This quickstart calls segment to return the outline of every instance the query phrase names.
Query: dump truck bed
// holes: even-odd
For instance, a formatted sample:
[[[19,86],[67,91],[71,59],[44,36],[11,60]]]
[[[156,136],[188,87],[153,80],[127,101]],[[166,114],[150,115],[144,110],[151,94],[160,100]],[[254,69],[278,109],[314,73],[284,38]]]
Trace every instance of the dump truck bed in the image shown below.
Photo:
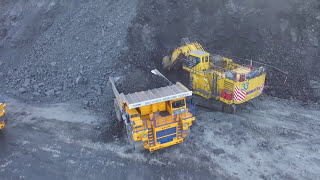
[[[157,103],[170,100],[188,96],[192,96],[192,91],[191,91],[179,82],[176,83],[168,86],[152,89],[148,89],[145,91],[136,92],[132,93],[126,94],[119,92],[115,84],[115,80],[116,81],[121,77],[109,77],[110,83],[111,81],[113,91],[118,102],[120,107],[122,108],[123,104],[126,103],[130,109],[148,105]]]
[[[123,100],[125,102],[128,104],[129,109],[135,108],[148,105],[166,101],[183,97],[190,96],[192,95],[192,91],[188,90],[185,86],[178,82],[176,84],[164,87],[149,90],[145,91],[128,94],[126,95],[122,94]]]

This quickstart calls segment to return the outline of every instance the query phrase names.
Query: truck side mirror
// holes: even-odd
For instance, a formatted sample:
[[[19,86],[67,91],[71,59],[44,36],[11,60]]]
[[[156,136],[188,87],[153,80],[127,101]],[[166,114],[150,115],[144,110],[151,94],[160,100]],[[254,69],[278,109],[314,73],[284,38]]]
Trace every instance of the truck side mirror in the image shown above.
[[[129,114],[126,114],[126,122],[129,123],[130,123],[130,118]]]

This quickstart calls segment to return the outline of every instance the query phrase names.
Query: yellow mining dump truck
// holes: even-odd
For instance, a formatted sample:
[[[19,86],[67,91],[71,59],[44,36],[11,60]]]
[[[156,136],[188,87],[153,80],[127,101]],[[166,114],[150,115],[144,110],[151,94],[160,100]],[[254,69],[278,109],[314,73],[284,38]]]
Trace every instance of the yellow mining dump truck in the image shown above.
[[[112,88],[115,95],[114,104],[115,109],[118,120],[124,122],[127,132],[128,139],[130,144],[134,145],[134,148],[143,148],[153,151],[177,144],[182,143],[187,134],[188,130],[195,119],[194,115],[195,109],[193,105],[187,102],[186,97],[192,96],[192,91],[188,90],[185,86],[178,82],[161,88],[151,89],[139,92],[134,92],[129,94],[119,93],[115,82],[121,77],[110,77],[109,79],[112,85]]]
[[[236,104],[240,104],[250,100],[258,96],[262,93],[264,86],[266,74],[263,67],[255,68],[251,66],[241,65],[236,63],[231,59],[217,55],[211,55],[203,49],[199,43],[191,43],[188,39],[184,39],[184,44],[176,49],[171,56],[167,56],[163,58],[163,67],[168,70],[182,67],[182,68],[190,73],[190,86],[195,94],[206,99],[217,100],[216,102],[210,101],[209,103],[203,99],[198,100],[197,104],[207,106],[211,106],[215,104],[222,104],[217,107],[225,112],[232,113],[234,112]]]
[[[6,123],[5,113],[5,109],[3,108],[7,105],[6,104],[3,98],[0,96],[0,130],[4,128]]]

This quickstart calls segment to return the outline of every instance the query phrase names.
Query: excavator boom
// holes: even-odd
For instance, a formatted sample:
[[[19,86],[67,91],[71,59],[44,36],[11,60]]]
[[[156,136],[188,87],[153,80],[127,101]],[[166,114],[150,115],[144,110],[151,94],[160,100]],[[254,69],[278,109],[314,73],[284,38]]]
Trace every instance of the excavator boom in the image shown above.
[[[196,50],[205,51],[199,43],[186,43],[186,45],[178,47],[178,48],[174,50],[171,57],[169,56],[165,56],[163,59],[162,64],[164,69],[168,69],[169,70],[176,65],[182,60],[178,58],[182,54],[187,57],[189,56],[190,51]]]

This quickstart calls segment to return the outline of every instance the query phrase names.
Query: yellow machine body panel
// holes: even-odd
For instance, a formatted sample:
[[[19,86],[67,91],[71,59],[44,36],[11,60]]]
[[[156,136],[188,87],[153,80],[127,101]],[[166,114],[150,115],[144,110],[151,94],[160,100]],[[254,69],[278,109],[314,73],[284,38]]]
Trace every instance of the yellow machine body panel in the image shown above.
[[[262,94],[264,87],[264,86],[266,75],[265,73],[261,74],[261,75],[248,80],[242,81],[244,82],[239,82],[235,83],[235,86],[239,87],[239,89],[244,91],[246,92],[245,97],[242,101],[234,101],[235,104],[240,104],[250,100]],[[234,91],[233,93],[233,97],[235,95]]]
[[[194,93],[198,95],[208,99],[212,98],[213,82],[213,74],[211,73],[206,73],[208,74],[202,73],[196,73],[190,72],[190,76],[192,77],[192,82],[193,82],[192,86]]]
[[[145,106],[139,107],[139,109],[141,113],[141,115],[147,115],[154,112],[160,111],[164,111],[166,108],[166,102],[159,102],[161,103],[157,103]]]
[[[7,105],[4,103],[0,103],[0,130],[4,128],[5,126],[5,122],[3,118],[5,113],[6,112],[4,107]]]

